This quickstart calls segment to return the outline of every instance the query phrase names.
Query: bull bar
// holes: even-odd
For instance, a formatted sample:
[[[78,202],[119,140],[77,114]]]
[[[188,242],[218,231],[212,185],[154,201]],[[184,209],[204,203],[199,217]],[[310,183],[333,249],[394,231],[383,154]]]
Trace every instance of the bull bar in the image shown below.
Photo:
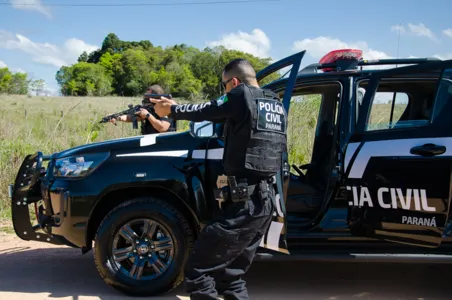
[[[45,167],[42,167],[43,161],[51,161],[51,156],[45,155],[38,151],[36,153],[27,155],[23,161],[16,176],[14,184],[9,184],[9,194],[11,201],[11,206],[12,220],[15,233],[21,239],[29,241],[38,241],[45,242],[57,245],[65,244],[58,238],[47,232],[44,225],[49,221],[49,217],[43,213],[44,210],[42,206],[38,208],[37,203],[45,197],[41,184],[45,176],[46,172]],[[34,204],[34,211],[38,224],[33,225],[31,219],[29,205]]]

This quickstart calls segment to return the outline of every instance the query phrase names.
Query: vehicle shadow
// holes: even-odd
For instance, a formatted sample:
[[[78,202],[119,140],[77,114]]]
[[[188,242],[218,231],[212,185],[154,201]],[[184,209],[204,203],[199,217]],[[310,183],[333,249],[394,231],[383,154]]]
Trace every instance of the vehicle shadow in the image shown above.
[[[449,299],[452,289],[448,279],[452,274],[451,265],[427,264],[349,263],[291,262],[267,262],[255,262],[246,278],[251,299],[325,299],[329,300],[358,299]],[[127,297],[105,284],[98,275],[91,252],[83,256],[79,249],[63,248],[51,248],[30,250],[26,247],[4,247],[0,252],[0,299],[16,299],[26,298],[27,293],[34,294],[35,299],[62,298],[74,300],[83,300],[89,297],[105,300],[128,299],[138,299],[131,297]],[[182,285],[175,290],[167,294],[151,299],[188,299]]]
[[[71,300],[76,300],[82,297],[97,297],[104,300],[115,299],[137,299],[132,297],[126,297],[122,294],[104,283],[100,277],[95,267],[92,252],[82,256],[80,249],[63,248],[27,249],[30,247],[13,247],[0,249],[0,299],[4,299],[1,295],[2,292],[43,294],[43,299],[47,299],[47,297],[56,298],[72,297]],[[157,297],[152,299],[182,299],[175,295],[183,293],[183,287],[182,286],[161,298]]]

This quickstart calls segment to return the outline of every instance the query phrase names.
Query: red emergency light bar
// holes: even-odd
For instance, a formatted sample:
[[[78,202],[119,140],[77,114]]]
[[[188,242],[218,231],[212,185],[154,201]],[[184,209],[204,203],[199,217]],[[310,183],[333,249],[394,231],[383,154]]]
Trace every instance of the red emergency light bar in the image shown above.
[[[356,49],[341,49],[339,50],[334,50],[328,53],[320,59],[319,63],[314,63],[307,66],[298,72],[298,74],[308,74],[317,73],[319,69],[325,72],[338,72],[356,70],[365,66],[388,65],[404,65],[428,63],[428,62],[439,61],[439,58],[420,58],[385,59],[363,60],[363,51]]]
[[[363,52],[362,50],[354,49],[341,49],[339,50],[334,50],[328,53],[320,59],[319,63],[322,64],[331,64],[335,63],[340,60],[343,60],[358,61],[362,60]],[[334,68],[324,68],[323,71],[326,72],[334,71]]]

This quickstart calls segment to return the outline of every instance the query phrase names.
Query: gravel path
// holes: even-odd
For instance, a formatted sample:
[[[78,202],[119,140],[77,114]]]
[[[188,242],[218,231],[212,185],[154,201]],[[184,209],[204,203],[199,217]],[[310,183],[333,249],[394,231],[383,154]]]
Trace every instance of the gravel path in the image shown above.
[[[270,299],[308,299],[312,300],[377,299],[451,299],[452,287],[450,280],[452,273],[450,265],[439,265],[377,264],[358,263],[354,264],[340,263],[294,263],[260,262],[253,265],[247,277],[251,299],[265,300]],[[104,300],[129,299],[141,299],[126,297],[109,287],[100,279],[95,268],[91,252],[82,257],[80,250],[40,243],[22,241],[13,235],[0,233],[0,299],[11,300],[37,299],[84,300],[100,299]],[[172,293],[151,299],[189,299],[183,290],[182,286]]]

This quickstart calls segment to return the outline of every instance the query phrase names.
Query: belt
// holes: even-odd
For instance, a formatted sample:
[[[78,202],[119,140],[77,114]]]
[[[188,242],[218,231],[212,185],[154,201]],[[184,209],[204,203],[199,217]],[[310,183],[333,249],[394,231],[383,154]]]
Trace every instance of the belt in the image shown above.
[[[243,177],[232,176],[228,176],[228,178],[233,178],[235,177],[236,182],[238,183],[250,185],[256,185],[264,181],[265,181],[268,183],[273,183],[273,176],[271,177],[248,177]]]

